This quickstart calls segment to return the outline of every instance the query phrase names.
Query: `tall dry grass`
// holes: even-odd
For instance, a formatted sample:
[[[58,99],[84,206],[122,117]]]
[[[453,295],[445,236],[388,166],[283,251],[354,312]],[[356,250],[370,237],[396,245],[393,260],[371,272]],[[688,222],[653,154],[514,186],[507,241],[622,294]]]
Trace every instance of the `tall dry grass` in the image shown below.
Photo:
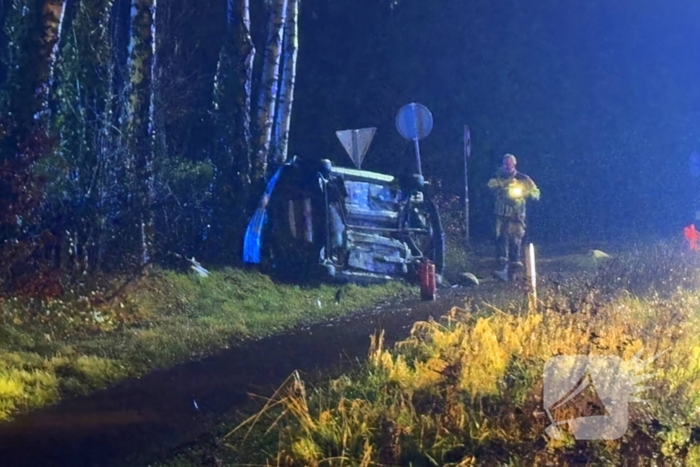
[[[441,320],[415,323],[409,338],[390,349],[385,348],[382,333],[371,339],[368,362],[354,374],[342,376],[320,387],[308,390],[297,376],[281,387],[255,421],[275,415],[268,423],[277,436],[276,456],[268,456],[267,464],[294,466],[364,466],[397,465],[492,466],[541,465],[700,465],[700,321],[699,260],[667,245],[637,252],[607,265],[593,280],[558,284],[541,293],[540,311],[534,314],[510,305],[508,313],[496,308],[474,312],[454,307]],[[621,370],[638,376],[645,359],[661,354],[648,368],[656,375],[642,383],[639,393],[645,401],[629,403],[629,428],[622,438],[605,441],[576,441],[564,423],[561,439],[551,438],[544,432],[551,422],[543,408],[543,370],[546,360],[557,355],[617,356],[622,360]],[[555,413],[557,421],[606,412],[595,392],[581,394],[578,403]],[[558,366],[557,371],[565,373],[570,369]]]

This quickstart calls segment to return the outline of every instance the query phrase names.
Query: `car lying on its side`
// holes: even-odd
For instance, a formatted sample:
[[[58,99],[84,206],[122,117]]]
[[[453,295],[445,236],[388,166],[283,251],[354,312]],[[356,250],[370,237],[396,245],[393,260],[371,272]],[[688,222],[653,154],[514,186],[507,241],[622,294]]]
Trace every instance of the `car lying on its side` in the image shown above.
[[[262,264],[284,273],[299,275],[299,270],[318,271],[337,280],[362,282],[400,278],[411,279],[415,277],[417,266],[426,259],[434,264],[439,278],[444,268],[444,235],[438,211],[426,190],[427,184],[421,175],[415,175],[402,179],[389,175],[368,171],[334,166],[327,160],[316,161],[302,160],[296,157],[279,169],[269,182],[258,209],[249,223],[244,242],[244,262],[254,264]]]

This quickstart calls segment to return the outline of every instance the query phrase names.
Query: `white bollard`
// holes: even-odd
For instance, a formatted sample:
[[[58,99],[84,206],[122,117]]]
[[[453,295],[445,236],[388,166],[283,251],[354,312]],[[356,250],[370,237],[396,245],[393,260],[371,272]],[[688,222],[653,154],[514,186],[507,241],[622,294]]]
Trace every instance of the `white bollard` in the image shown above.
[[[537,312],[537,292],[536,269],[536,264],[534,246],[531,242],[527,247],[526,261],[528,284],[528,312]]]

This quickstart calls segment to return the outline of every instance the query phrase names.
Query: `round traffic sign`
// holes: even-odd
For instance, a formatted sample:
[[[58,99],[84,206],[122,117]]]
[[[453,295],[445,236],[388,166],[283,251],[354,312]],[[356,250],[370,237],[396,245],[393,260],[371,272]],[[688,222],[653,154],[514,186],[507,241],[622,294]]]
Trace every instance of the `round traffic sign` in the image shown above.
[[[429,110],[423,105],[416,103],[410,103],[400,109],[396,117],[396,126],[399,133],[405,138],[411,140],[419,140],[425,137],[431,132],[433,124],[433,117]]]

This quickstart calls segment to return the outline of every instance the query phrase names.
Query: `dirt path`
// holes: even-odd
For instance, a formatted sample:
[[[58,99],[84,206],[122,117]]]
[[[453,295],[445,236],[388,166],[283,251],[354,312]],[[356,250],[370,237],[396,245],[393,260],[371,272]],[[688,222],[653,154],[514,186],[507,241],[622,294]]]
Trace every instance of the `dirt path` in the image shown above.
[[[515,288],[486,278],[479,287],[460,287],[440,290],[437,302],[422,302],[416,297],[397,303],[388,303],[347,320],[315,326],[286,335],[268,338],[226,351],[201,361],[181,365],[167,371],[154,372],[140,379],[128,381],[90,396],[70,400],[53,407],[22,416],[10,423],[0,424],[0,464],[19,467],[146,465],[179,445],[188,442],[212,429],[227,414],[247,401],[247,393],[267,394],[295,370],[305,373],[336,370],[357,358],[362,359],[366,356],[370,335],[378,329],[385,329],[387,344],[406,337],[414,321],[440,316],[453,306],[462,306],[467,296],[489,300],[498,295],[523,296]]]

